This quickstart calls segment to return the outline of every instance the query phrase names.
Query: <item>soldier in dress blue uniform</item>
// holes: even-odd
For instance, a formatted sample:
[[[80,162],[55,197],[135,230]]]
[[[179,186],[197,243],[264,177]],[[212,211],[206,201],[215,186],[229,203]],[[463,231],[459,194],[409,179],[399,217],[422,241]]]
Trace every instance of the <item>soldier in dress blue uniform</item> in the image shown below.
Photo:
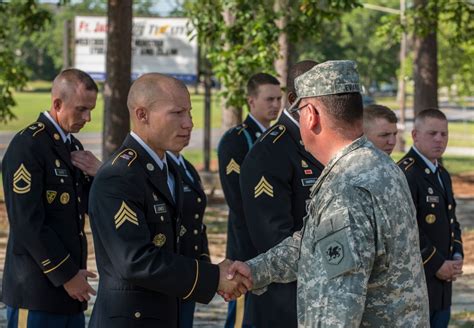
[[[78,132],[91,119],[91,110],[95,107],[98,89],[89,75],[76,69],[63,70],[55,79],[52,88],[52,102],[50,110],[40,114],[38,120],[17,134],[10,143],[2,162],[5,199],[10,226],[10,230],[4,269],[2,301],[7,305],[8,327],[85,327],[84,312],[91,295],[96,293],[87,282],[87,277],[96,277],[93,273],[86,270],[87,252],[87,242],[84,229],[90,183],[101,163],[90,152],[84,151],[81,143],[71,134]]]
[[[293,116],[284,110],[279,119],[254,145],[248,154],[241,169],[240,183],[246,224],[251,244],[256,250],[258,254],[265,252],[295,232],[301,229],[306,210],[306,201],[309,197],[310,189],[323,170],[323,165],[304,149],[299,130],[298,115]],[[271,284],[266,293],[261,296],[250,294],[250,305],[246,313],[246,318],[256,327],[297,327],[296,304],[296,282],[288,284]],[[296,98],[294,87],[294,79],[317,64],[313,61],[302,61],[290,68],[287,81],[288,95],[287,107],[293,103]]]
[[[172,159],[182,179],[183,193],[183,197],[181,217],[180,244],[180,253],[185,256],[203,261],[210,262],[210,256],[206,231],[206,227],[203,221],[207,202],[207,198],[202,185],[200,176],[194,166],[179,153],[167,152],[167,157]],[[180,316],[180,328],[192,328],[195,305],[195,301],[184,301],[181,303]]]
[[[249,289],[240,283],[242,279],[235,281],[226,280],[228,261],[215,265],[206,260],[190,258],[180,255],[180,233],[182,229],[181,210],[183,193],[182,178],[179,172],[167,157],[165,150],[180,152],[189,139],[192,126],[190,97],[185,85],[173,78],[156,73],[141,75],[131,87],[128,98],[128,105],[133,129],[115,155],[103,165],[97,174],[91,189],[90,206],[91,225],[94,238],[97,265],[100,277],[97,297],[90,323],[90,327],[179,327],[179,300],[190,300],[208,303],[217,291],[231,290],[238,297]]]
[[[431,327],[447,327],[449,322],[452,291],[452,281],[462,274],[463,256],[463,249],[460,226],[456,218],[455,210],[456,204],[453,193],[451,179],[448,172],[439,161],[446,148],[448,140],[448,123],[445,115],[439,109],[427,109],[420,112],[415,118],[415,124],[412,133],[414,145],[406,155],[398,163],[406,175],[417,212],[417,219],[420,237],[420,245],[429,295]]]
[[[281,91],[279,81],[271,75],[264,73],[259,73],[252,76],[247,83],[247,100],[249,108],[249,113],[243,123],[232,128],[225,133],[219,143],[218,149],[219,175],[226,201],[229,207],[226,257],[232,260],[245,260],[255,257],[257,253],[250,240],[244,217],[239,181],[241,166],[245,157],[255,142],[277,117],[281,106]],[[242,327],[244,314],[244,307],[248,306],[243,296],[240,300],[229,302],[228,316],[226,322],[226,327]]]

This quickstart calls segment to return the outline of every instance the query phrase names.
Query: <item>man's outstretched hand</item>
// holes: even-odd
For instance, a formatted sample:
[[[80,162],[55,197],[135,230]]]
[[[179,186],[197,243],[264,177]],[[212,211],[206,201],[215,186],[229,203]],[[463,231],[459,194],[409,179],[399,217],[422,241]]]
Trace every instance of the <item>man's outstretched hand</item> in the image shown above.
[[[249,273],[246,275],[242,275],[239,270],[240,266],[238,265],[234,266],[235,263],[240,263],[246,266],[246,264],[241,262],[233,262],[229,260],[225,260],[218,264],[220,271],[220,275],[218,289],[218,294],[220,295],[227,301],[236,299],[246,292],[251,289],[252,285],[251,277],[250,272],[250,268],[245,272]]]

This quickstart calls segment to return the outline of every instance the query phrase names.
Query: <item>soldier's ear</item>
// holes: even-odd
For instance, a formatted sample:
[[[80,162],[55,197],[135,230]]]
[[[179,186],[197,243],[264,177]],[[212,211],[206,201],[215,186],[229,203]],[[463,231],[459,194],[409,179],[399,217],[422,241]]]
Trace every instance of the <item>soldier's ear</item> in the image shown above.
[[[290,105],[293,104],[296,99],[297,98],[295,93],[290,91],[291,92],[288,92],[287,96],[288,102]]]
[[[137,119],[139,122],[146,123],[148,120],[148,111],[143,107],[137,107],[134,111]]]
[[[58,98],[54,98],[53,101],[52,107],[55,112],[59,112],[62,106],[62,100]]]

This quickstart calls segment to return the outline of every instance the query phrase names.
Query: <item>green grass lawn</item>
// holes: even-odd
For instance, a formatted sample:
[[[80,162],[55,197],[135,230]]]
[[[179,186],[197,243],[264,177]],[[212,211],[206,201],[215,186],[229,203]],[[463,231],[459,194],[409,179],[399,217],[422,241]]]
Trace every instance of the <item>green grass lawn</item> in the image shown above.
[[[35,81],[29,83],[25,91],[15,93],[15,98],[18,104],[13,108],[13,112],[18,118],[6,124],[0,124],[0,131],[18,131],[35,121],[40,112],[49,108],[50,100],[50,96],[49,91],[50,83],[43,81]],[[448,147],[474,147],[474,122],[450,122],[449,127],[450,137]],[[194,95],[194,88],[191,88],[192,115],[195,128],[203,128],[204,124],[204,98],[202,94]],[[89,132],[97,132],[102,130],[103,124],[103,101],[102,94],[99,95],[96,107],[92,113],[92,121],[86,125],[82,131]],[[221,114],[220,99],[214,94],[211,105],[211,127],[216,128],[221,127]],[[396,101],[395,97],[377,98],[379,103],[395,108]],[[405,140],[409,146],[412,142],[410,132],[405,132]]]
[[[17,118],[6,124],[0,124],[0,131],[17,131],[24,128],[36,120],[40,112],[49,109],[50,103],[50,95],[47,82],[33,82],[28,85],[27,91],[17,92],[14,95],[17,104],[12,110]],[[96,107],[92,112],[92,117],[91,122],[86,125],[81,131],[88,132],[94,132],[101,131],[103,126],[103,114],[104,104],[101,92],[98,97]],[[195,128],[203,128],[204,124],[204,96],[201,94],[195,95],[191,87],[192,116]],[[211,107],[211,125],[214,129],[221,126],[221,117],[220,100],[215,93],[212,98]]]

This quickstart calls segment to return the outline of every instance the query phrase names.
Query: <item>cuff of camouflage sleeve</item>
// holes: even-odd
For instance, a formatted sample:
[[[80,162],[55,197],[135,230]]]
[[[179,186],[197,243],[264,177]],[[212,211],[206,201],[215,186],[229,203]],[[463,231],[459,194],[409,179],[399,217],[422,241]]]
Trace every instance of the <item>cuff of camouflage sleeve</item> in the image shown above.
[[[43,271],[55,287],[58,287],[63,285],[75,276],[78,272],[79,268],[70,257],[70,253],[67,256],[55,263],[52,263],[47,266],[44,271]]]
[[[435,247],[433,247],[433,249],[431,253],[425,258],[423,260],[424,269],[427,276],[435,276],[440,267],[442,266],[446,259],[437,251]]]
[[[219,266],[203,261],[195,260],[196,266],[195,277],[193,285],[190,291],[183,298],[183,300],[193,300],[200,303],[207,304],[211,301],[215,294],[217,290],[219,281]]]

